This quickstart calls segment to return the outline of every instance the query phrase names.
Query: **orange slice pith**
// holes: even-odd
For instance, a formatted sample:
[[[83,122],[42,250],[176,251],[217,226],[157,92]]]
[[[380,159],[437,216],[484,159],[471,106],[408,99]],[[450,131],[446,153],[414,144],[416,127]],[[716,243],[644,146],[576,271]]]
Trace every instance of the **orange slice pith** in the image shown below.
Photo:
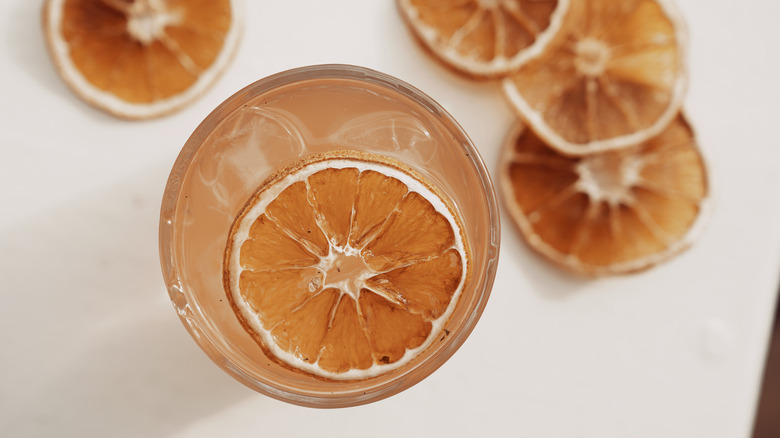
[[[577,273],[592,276],[635,272],[648,268],[673,256],[689,246],[698,233],[709,206],[709,192],[706,168],[690,127],[682,116],[678,116],[664,132],[634,148],[577,158],[564,156],[547,146],[534,132],[519,125],[510,135],[504,147],[500,175],[501,186],[510,215],[529,245],[554,263]]]
[[[238,45],[241,18],[237,11],[239,0],[46,0],[43,11],[43,25],[48,49],[61,76],[75,93],[90,104],[119,117],[131,119],[143,119],[161,116],[181,108],[199,96],[211,85],[228,64]]]
[[[580,155],[632,146],[660,133],[679,111],[687,84],[687,74],[685,66],[686,32],[682,19],[667,0],[583,0],[572,3],[559,33],[541,52],[510,77],[504,79],[504,91],[511,104],[528,125],[551,146],[565,154]]]
[[[363,153],[343,151],[310,157],[269,179],[249,201],[230,229],[223,271],[226,294],[240,322],[272,359],[291,369],[328,379],[341,380],[370,378],[404,366],[430,346],[447,323],[468,277],[470,255],[459,220],[448,202],[415,173],[395,161]]]
[[[460,72],[472,77],[482,78],[499,77],[517,69],[535,52],[542,48],[558,29],[569,0],[456,0],[452,1],[432,0],[398,0],[398,7],[405,21],[419,42],[442,62]]]

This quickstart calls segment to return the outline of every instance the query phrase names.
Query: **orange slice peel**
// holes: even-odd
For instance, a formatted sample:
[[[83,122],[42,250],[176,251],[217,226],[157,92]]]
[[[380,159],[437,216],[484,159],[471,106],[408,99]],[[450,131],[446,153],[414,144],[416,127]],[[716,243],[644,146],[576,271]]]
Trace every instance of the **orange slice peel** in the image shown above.
[[[430,0],[398,0],[397,4],[404,21],[422,46],[447,66],[462,74],[475,78],[491,78],[502,77],[516,70],[543,48],[552,38],[560,27],[570,0],[464,0],[452,1]]]
[[[359,380],[373,377],[403,367],[430,346],[444,329],[469,276],[470,256],[460,220],[447,200],[416,173],[391,159],[358,152],[341,151],[310,157],[271,177],[254,195],[233,223],[225,253],[223,278],[226,294],[240,322],[270,357],[290,369],[330,380]]]
[[[633,148],[582,157],[565,156],[552,149],[532,131],[519,124],[510,133],[502,151],[499,179],[508,213],[530,247],[558,266],[585,276],[596,276],[631,273],[647,269],[671,258],[690,246],[700,233],[711,208],[707,168],[690,125],[680,114],[661,134]]]
[[[162,116],[183,108],[205,92],[216,80],[230,62],[237,49],[242,26],[241,0],[47,0],[43,8],[43,29],[49,53],[61,77],[78,96],[90,104],[118,117],[128,119],[146,119]]]
[[[564,154],[585,155],[632,146],[657,135],[671,122],[680,110],[687,85],[687,68],[685,62],[687,46],[687,32],[684,21],[671,2],[666,0],[627,0],[619,2],[608,0],[588,0],[573,2],[557,35],[543,50],[535,53],[521,69],[504,79],[503,88],[508,101],[525,123],[552,147]]]

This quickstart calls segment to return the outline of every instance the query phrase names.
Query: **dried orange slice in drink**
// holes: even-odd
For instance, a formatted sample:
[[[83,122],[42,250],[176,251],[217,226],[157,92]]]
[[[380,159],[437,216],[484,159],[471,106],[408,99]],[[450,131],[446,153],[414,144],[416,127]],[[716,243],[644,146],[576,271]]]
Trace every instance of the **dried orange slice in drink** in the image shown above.
[[[559,29],[569,0],[398,0],[398,7],[406,23],[420,43],[442,62],[458,71],[472,77],[482,78],[503,76],[519,67],[534,53],[539,51]]]
[[[43,26],[48,49],[61,76],[73,91],[90,104],[122,118],[143,119],[164,115],[181,108],[199,96],[209,87],[228,64],[238,45],[241,15],[237,13],[238,0],[47,0],[44,6]]]
[[[566,157],[549,148],[533,131],[518,125],[509,136],[501,157],[500,182],[507,208],[523,236],[530,246],[556,264],[581,274],[592,275],[627,273],[646,269],[675,255],[692,243],[709,208],[709,192],[706,168],[690,125],[679,115],[661,134],[633,148],[580,157]]]
[[[524,120],[551,146],[564,153],[579,155],[631,146],[660,133],[679,111],[684,95],[687,79],[685,63],[686,33],[682,19],[669,2],[664,0],[581,0],[572,2],[559,33],[547,46],[517,72],[504,80],[504,90],[510,102]]]
[[[253,196],[232,225],[226,250],[223,274],[226,293],[239,320],[269,356],[289,368],[329,379],[365,379],[406,365],[439,338],[457,302],[468,276],[470,255],[461,222],[451,205],[435,188],[400,163],[369,154],[343,151],[311,157],[269,179]]]

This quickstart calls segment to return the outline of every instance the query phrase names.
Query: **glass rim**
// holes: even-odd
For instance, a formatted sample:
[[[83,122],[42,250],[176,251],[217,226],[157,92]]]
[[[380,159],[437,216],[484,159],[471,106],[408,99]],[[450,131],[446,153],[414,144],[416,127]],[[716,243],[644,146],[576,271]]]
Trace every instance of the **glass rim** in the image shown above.
[[[437,102],[415,87],[396,77],[368,68],[345,64],[320,64],[289,69],[255,81],[231,95],[206,116],[189,137],[176,158],[165,187],[161,207],[159,226],[159,250],[162,272],[169,296],[183,324],[194,340],[213,362],[237,380],[252,389],[276,399],[301,406],[329,408],[353,406],[377,401],[395,394],[423,380],[447,361],[463,344],[475,327],[485,308],[495,280],[500,246],[500,217],[496,192],[488,169],[469,136],[456,120]],[[193,160],[209,134],[222,121],[223,117],[239,108],[246,100],[282,86],[306,80],[327,78],[350,79],[382,86],[402,95],[420,105],[443,122],[459,136],[458,147],[463,148],[481,183],[485,198],[489,238],[482,278],[477,282],[475,291],[476,303],[470,308],[462,326],[444,345],[415,367],[393,379],[371,387],[369,391],[362,389],[340,393],[315,393],[280,387],[269,382],[261,381],[254,375],[231,361],[227,353],[203,326],[208,326],[189,305],[176,265],[174,226],[179,195],[186,175]],[[406,379],[412,371],[418,372],[413,379]]]

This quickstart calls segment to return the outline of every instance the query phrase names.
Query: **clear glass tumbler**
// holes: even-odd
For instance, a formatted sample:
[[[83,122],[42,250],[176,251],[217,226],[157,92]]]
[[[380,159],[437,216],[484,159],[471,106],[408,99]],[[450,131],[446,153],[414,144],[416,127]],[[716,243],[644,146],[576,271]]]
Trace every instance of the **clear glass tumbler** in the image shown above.
[[[165,188],[160,217],[160,251],[162,268],[169,295],[180,318],[195,341],[218,366],[247,386],[263,394],[298,405],[327,408],[360,405],[388,397],[414,385],[440,367],[466,340],[485,308],[495,276],[500,242],[499,215],[493,186],[482,159],[464,131],[440,105],[415,88],[391,76],[361,67],[342,65],[323,65],[292,69],[255,82],[226,100],[199,125],[179,153]],[[408,365],[381,375],[358,381],[332,381],[293,371],[269,358],[239,323],[226,297],[222,281],[222,263],[231,222],[260,184],[276,171],[312,154],[345,149],[381,154],[410,166],[448,196],[460,215],[471,250],[472,272],[449,322],[449,334],[440,342],[435,342]]]

